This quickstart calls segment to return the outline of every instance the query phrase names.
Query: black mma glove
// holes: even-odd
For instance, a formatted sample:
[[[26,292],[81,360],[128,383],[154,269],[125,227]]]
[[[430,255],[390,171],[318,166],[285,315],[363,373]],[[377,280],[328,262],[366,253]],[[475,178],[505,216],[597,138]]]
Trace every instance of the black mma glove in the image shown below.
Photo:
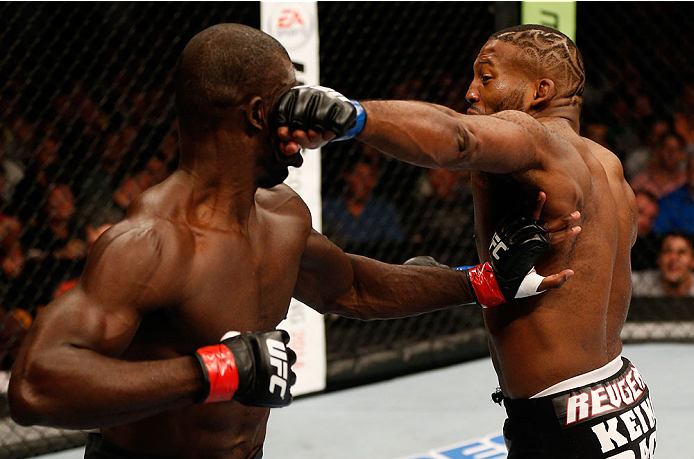
[[[292,400],[290,389],[297,377],[290,368],[296,361],[296,354],[287,345],[290,336],[285,330],[272,330],[264,332],[247,333],[229,332],[222,339],[220,344],[199,348],[195,354],[202,368],[205,378],[205,387],[197,402],[202,403],[235,400],[247,406],[268,407],[278,407],[287,406]]]
[[[527,276],[534,270],[535,263],[543,253],[550,249],[551,245],[544,236],[546,232],[538,222],[525,217],[507,219],[495,233],[490,244],[491,265],[496,275],[499,286],[504,298],[508,299],[529,296],[528,292],[520,287]],[[541,278],[535,287],[540,284]]]
[[[544,278],[533,271],[537,259],[552,246],[543,235],[547,233],[536,221],[523,217],[505,220],[494,234],[490,247],[491,261],[475,266],[455,267],[454,270],[465,270],[478,304],[485,308],[499,305],[511,299],[531,296],[541,293],[537,289]],[[427,256],[417,256],[404,263],[408,265],[433,266],[444,268],[448,267]]]
[[[337,91],[321,86],[298,86],[289,90],[280,98],[275,113],[275,120],[276,126],[287,126],[292,130],[302,130],[307,131],[311,129],[318,132],[332,131],[337,137],[332,141],[339,141],[352,138],[359,134],[363,128],[366,120],[366,115],[363,106],[356,101],[348,99]]]

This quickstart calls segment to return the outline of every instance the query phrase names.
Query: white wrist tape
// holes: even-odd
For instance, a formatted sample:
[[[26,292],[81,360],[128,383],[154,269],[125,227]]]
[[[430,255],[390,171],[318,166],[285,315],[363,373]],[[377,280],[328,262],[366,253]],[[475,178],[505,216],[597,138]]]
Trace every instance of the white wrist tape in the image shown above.
[[[220,342],[232,337],[237,336],[241,334],[239,331],[228,331],[221,337]]]
[[[543,292],[537,290],[542,281],[546,278],[536,273],[534,267],[525,277],[522,282],[514,298],[522,298],[536,295]]]

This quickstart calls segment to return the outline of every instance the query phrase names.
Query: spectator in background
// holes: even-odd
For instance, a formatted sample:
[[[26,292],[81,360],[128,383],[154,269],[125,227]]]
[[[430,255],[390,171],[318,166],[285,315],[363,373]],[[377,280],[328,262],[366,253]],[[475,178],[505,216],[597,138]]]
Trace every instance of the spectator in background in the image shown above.
[[[108,118],[94,99],[81,84],[77,84],[58,92],[53,101],[53,108],[60,120],[66,136],[74,135],[76,139],[83,139],[89,143],[93,142],[108,125]]]
[[[628,104],[623,95],[625,91],[621,90],[611,94],[607,97],[608,111],[607,116],[610,120],[607,122],[608,130],[607,137],[614,148],[615,146],[615,153],[622,161],[625,157],[627,152],[636,148],[640,142],[636,127],[638,124],[633,107]]]
[[[79,197],[82,184],[89,179],[91,172],[96,172],[94,169],[100,156],[97,152],[103,140],[104,134],[109,126],[110,121],[95,99],[94,93],[96,89],[91,87],[89,92],[80,84],[71,84],[64,81],[64,87],[58,90],[50,102],[55,119],[53,126],[61,142],[60,157],[61,167],[74,179],[75,191]]]
[[[372,194],[379,180],[379,162],[364,158],[359,161],[347,172],[343,174],[345,185],[341,196],[327,199],[323,201],[323,232],[332,241],[343,248],[350,244],[356,244],[372,242],[383,243],[399,243],[404,239],[404,231],[402,227],[400,214],[396,207],[389,202]]]
[[[688,152],[694,152],[694,83],[689,83],[684,86],[681,102],[682,106],[675,113],[673,118],[674,122],[675,131],[684,139],[685,147]]]
[[[11,201],[14,190],[24,176],[24,168],[21,163],[11,158],[5,154],[6,148],[6,142],[4,136],[0,135],[0,211],[2,211]]]
[[[658,201],[657,197],[648,191],[644,190],[637,190],[635,194],[638,211],[639,213],[637,223],[637,238],[632,250],[632,254],[631,261],[633,270],[639,270],[652,269],[656,268],[656,260],[659,250],[660,244],[660,240],[652,231],[654,223],[659,211]]]
[[[120,208],[125,209],[129,206],[133,199],[138,196],[148,188],[161,182],[171,174],[177,165],[178,157],[178,137],[175,131],[165,135],[160,143],[156,153],[146,163],[144,169],[133,173],[126,177],[113,195],[113,200]]]
[[[694,296],[694,275],[692,271],[694,267],[694,244],[689,234],[681,232],[667,233],[663,238],[657,261],[658,270],[632,271],[632,295],[636,297],[683,296]]]
[[[175,169],[177,165],[180,153],[179,150],[179,141],[177,131],[176,122],[171,131],[166,134],[159,145],[158,154],[160,154],[164,161],[167,167],[171,170]]]
[[[21,244],[20,239],[22,228],[21,223],[16,218],[0,213],[0,259],[2,266],[2,278],[10,280],[18,277],[22,270],[24,263],[24,251]]]
[[[74,188],[78,206],[83,214],[90,215],[96,212],[101,208],[112,205],[113,196],[135,159],[135,151],[134,146],[137,133],[133,126],[129,124],[121,117],[113,116],[110,121],[108,128],[101,136],[96,145],[90,147],[89,154],[84,158],[82,167],[70,172],[74,175]]]
[[[686,176],[682,169],[683,162],[685,158],[684,145],[680,136],[673,132],[668,132],[662,136],[654,151],[654,155],[650,160],[645,170],[635,176],[630,182],[630,184],[634,190],[646,190],[655,195],[658,199],[682,186],[686,183]]]
[[[583,135],[604,147],[613,151],[613,148],[610,144],[608,137],[608,127],[606,124],[595,122],[586,123],[584,130]]]
[[[16,185],[13,191],[11,201],[8,207],[10,213],[20,219],[24,226],[31,226],[33,220],[38,216],[40,203],[45,201],[47,191],[51,183],[57,181],[61,168],[60,144],[52,135],[46,134],[33,149],[33,157],[24,173],[23,177]]]
[[[687,158],[685,173],[686,173],[687,181],[684,185],[672,192],[662,197],[659,202],[659,211],[653,226],[653,232],[657,235],[661,235],[673,231],[683,231],[690,234],[694,234],[694,154],[690,154]]]
[[[135,127],[131,124],[124,120],[120,120],[113,125],[106,134],[103,149],[101,153],[100,165],[112,176],[118,180],[123,177],[134,161],[135,155],[135,143],[138,133]]]
[[[473,235],[474,227],[472,208],[472,194],[469,171],[453,171],[445,169],[425,169],[418,187],[418,199],[413,200],[418,207],[410,212],[420,217],[412,221],[413,242],[427,242],[426,252],[444,264],[453,265],[470,265],[478,263]]]
[[[68,186],[64,184],[56,184],[49,187],[46,200],[39,217],[33,220],[23,236],[22,241],[27,253],[27,265],[25,269],[26,281],[30,281],[35,288],[31,290],[34,297],[24,299],[28,302],[27,308],[31,311],[49,302],[57,285],[64,279],[69,278],[82,271],[87,252],[86,242],[74,236],[78,233],[76,222],[76,211],[74,195]]]
[[[113,197],[115,203],[123,209],[127,208],[133,200],[148,188],[159,183],[169,176],[171,172],[166,166],[165,159],[161,155],[157,154],[147,161],[145,169],[126,177],[121,185],[116,191]]]
[[[111,205],[100,209],[95,215],[91,217],[85,228],[85,240],[88,251],[99,237],[124,217],[124,212],[115,206]],[[54,298],[56,298],[64,293],[77,284],[81,276],[81,271],[73,270],[68,278],[64,279],[55,289]]]
[[[67,248],[75,231],[74,224],[74,218],[76,211],[74,195],[69,187],[64,184],[51,184],[49,187],[41,218],[36,221],[32,228],[28,230],[25,236],[25,240],[30,248],[63,253],[71,250]]]
[[[32,316],[27,312],[20,308],[15,308],[11,310],[6,309],[4,306],[0,306],[0,371],[7,372],[11,369],[12,365],[18,354],[22,343],[26,337],[33,320]],[[6,392],[6,387],[0,387],[3,392]],[[2,375],[0,381],[7,379]]]
[[[662,136],[672,130],[668,120],[661,118],[654,118],[648,125],[645,132],[642,136],[641,145],[627,154],[623,164],[626,178],[631,181],[636,175],[646,169],[648,162],[653,156]]]
[[[22,287],[19,283],[25,260],[24,253],[20,241],[20,236],[22,228],[20,222],[15,218],[0,213],[0,259],[2,266],[0,273],[0,372],[9,370],[18,352],[22,342],[26,335],[32,321],[31,315],[23,309],[18,307]]]
[[[14,161],[18,164],[25,166],[32,158],[32,152],[30,147],[33,140],[33,129],[29,122],[20,116],[14,116],[10,115],[5,117],[7,121],[3,120],[2,131],[4,156]]]

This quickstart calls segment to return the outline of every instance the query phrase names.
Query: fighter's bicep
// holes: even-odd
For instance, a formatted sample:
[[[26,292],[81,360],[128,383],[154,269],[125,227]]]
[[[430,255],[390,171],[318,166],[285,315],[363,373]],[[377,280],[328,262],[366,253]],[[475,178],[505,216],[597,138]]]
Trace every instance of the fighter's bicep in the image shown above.
[[[344,252],[320,233],[312,230],[308,238],[301,260],[299,272],[294,291],[294,297],[317,310],[321,310],[325,302],[348,292],[353,287],[353,274],[351,262]]]
[[[504,174],[521,172],[540,167],[542,160],[542,156],[547,139],[545,130],[541,124],[528,115],[520,112],[510,111],[489,116],[464,115],[460,125],[461,149],[460,161],[457,168],[476,171]]]
[[[91,349],[104,354],[118,355],[130,342],[139,326],[142,315],[147,311],[170,305],[179,296],[186,265],[180,242],[167,228],[156,227],[130,228],[114,227],[115,231],[98,240],[91,250],[80,282],[72,289],[52,302],[46,309],[40,328],[42,335],[72,346]]]
[[[82,284],[77,285],[51,303],[38,317],[31,331],[33,336],[31,341],[45,349],[67,346],[95,351],[105,355],[119,355],[128,345],[139,327],[141,315],[137,309],[128,306],[120,307],[104,304],[98,296],[86,294]]]

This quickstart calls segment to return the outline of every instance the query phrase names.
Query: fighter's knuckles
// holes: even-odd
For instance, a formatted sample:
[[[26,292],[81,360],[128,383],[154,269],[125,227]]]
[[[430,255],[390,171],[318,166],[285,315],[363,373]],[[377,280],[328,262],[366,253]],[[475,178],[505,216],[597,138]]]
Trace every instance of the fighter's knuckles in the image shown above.
[[[292,140],[292,134],[288,126],[282,126],[277,129],[277,134],[278,138],[282,141],[288,141]]]
[[[324,142],[324,135],[321,131],[317,131],[313,129],[309,129],[307,133],[309,142],[313,145],[319,144],[323,142]]]
[[[291,348],[287,348],[287,352],[288,360],[289,365],[292,365],[296,363],[297,359],[297,354]]]

